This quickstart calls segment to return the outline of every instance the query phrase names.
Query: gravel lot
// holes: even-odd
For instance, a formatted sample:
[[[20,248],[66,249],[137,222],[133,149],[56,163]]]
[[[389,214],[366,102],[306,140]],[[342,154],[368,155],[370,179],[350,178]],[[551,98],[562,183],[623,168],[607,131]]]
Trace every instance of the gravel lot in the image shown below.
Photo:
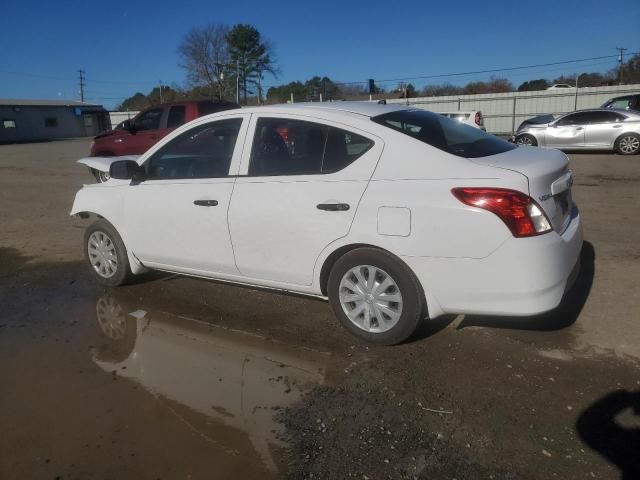
[[[88,152],[89,139],[18,145],[0,145],[0,418],[0,479],[25,478],[136,478],[447,479],[640,478],[640,229],[636,223],[640,198],[640,158],[595,153],[569,154],[576,181],[573,196],[582,212],[585,229],[582,271],[574,289],[558,311],[536,318],[452,317],[426,323],[418,335],[406,344],[392,348],[367,347],[341,330],[325,302],[170,276],[151,275],[134,285],[108,291],[93,285],[82,262],[82,226],[68,215],[76,190],[94,179],[74,161]]]

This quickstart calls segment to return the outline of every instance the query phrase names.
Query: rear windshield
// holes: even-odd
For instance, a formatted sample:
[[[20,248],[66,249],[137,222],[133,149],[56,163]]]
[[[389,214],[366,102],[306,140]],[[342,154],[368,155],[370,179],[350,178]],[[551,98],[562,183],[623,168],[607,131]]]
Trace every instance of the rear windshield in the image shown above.
[[[466,125],[454,120],[435,113],[423,110],[401,110],[373,117],[372,120],[380,124],[403,133],[436,148],[460,157],[469,158],[484,157],[501,153],[514,149],[515,145],[485,132],[477,128]]]

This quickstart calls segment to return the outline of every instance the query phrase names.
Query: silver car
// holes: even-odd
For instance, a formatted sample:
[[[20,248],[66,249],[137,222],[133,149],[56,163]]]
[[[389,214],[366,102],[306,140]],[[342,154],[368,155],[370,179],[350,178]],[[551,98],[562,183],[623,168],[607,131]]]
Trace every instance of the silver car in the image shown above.
[[[632,155],[640,152],[640,113],[625,110],[606,108],[599,108],[573,112],[553,119],[549,117],[540,123],[528,121],[522,122],[512,140],[517,144],[552,148],[567,149],[613,150],[622,155]]]

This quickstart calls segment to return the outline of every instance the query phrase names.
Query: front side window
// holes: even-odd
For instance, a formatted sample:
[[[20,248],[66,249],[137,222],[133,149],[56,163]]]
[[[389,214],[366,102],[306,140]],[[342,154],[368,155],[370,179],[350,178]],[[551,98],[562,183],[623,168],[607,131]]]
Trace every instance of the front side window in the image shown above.
[[[295,175],[333,173],[346,167],[372,147],[373,141],[348,131],[311,122],[277,118],[260,118],[257,122],[249,171],[249,175],[256,176]]]
[[[589,123],[590,118],[587,112],[578,112],[580,113],[575,113],[567,115],[559,120],[557,121],[556,125],[559,126],[585,125]]]
[[[399,110],[374,117],[370,120],[402,133],[422,142],[454,155],[466,158],[476,158],[499,154],[516,148],[516,146],[476,128],[438,114],[424,110]]]
[[[207,123],[191,129],[169,142],[151,157],[147,164],[147,178],[151,180],[170,179],[217,178],[227,176],[239,131],[242,123],[242,119],[236,118]]]
[[[142,113],[135,121],[135,129],[139,131],[159,129],[162,115],[164,109],[153,109]]]
[[[185,123],[185,116],[186,114],[184,105],[177,105],[171,107],[169,111],[167,122],[167,128],[175,128]]]

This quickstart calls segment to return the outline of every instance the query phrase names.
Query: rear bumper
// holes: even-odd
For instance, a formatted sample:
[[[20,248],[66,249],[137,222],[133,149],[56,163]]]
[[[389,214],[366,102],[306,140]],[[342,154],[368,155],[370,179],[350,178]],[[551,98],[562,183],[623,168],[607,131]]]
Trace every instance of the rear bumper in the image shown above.
[[[435,317],[442,314],[466,314],[527,316],[539,314],[553,309],[558,306],[566,290],[570,288],[579,271],[579,262],[583,239],[581,220],[578,210],[574,207],[571,220],[562,234],[554,232],[532,238],[510,238],[488,257],[482,259],[458,258],[403,257],[404,261],[411,267],[421,282],[427,297],[430,317]]]

